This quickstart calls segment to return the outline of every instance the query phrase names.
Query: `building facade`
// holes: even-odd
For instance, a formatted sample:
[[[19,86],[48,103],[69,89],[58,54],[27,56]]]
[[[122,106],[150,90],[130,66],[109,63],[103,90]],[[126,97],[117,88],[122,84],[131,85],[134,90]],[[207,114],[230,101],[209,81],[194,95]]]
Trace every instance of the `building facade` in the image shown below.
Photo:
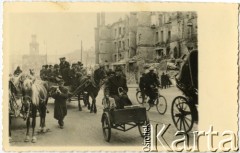
[[[97,18],[97,26],[95,29],[95,42],[96,64],[102,63],[106,61],[113,65],[122,65],[129,74],[129,78],[134,78],[132,73],[137,70],[137,73],[142,72],[143,66],[146,63],[158,63],[165,59],[175,59],[180,58],[184,55],[189,53],[193,49],[197,49],[197,16],[196,12],[130,12],[124,19],[120,19],[116,22],[109,25],[105,25],[105,13],[98,13]]]

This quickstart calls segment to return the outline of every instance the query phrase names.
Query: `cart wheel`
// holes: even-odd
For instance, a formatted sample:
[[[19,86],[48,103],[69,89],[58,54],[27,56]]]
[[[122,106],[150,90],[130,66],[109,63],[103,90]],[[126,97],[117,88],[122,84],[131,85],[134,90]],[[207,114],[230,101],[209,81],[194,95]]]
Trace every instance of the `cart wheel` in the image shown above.
[[[139,125],[138,124],[138,129],[141,137],[144,137],[146,132],[146,129],[145,129],[147,126],[149,133],[150,136],[150,130],[151,132],[150,127],[149,121],[144,121],[144,122]],[[145,131],[145,132],[144,133],[144,131]]]
[[[108,119],[107,115],[104,115],[102,123],[103,133],[105,141],[109,142],[111,137],[111,128],[109,118]]]
[[[160,97],[158,97],[156,106],[157,110],[159,113],[160,114],[162,115],[165,114],[165,113],[167,109],[167,102],[165,97],[161,95],[158,96]]]
[[[192,129],[194,121],[193,116],[193,111],[189,104],[188,100],[185,97],[179,96],[173,100],[171,109],[171,113],[174,124],[178,130],[183,131],[187,133],[188,132]]]

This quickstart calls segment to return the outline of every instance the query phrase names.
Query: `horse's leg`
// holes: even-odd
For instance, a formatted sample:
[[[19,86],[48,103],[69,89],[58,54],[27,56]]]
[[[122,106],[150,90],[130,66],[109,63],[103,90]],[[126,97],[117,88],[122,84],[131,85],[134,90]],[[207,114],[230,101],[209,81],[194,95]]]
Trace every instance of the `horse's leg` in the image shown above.
[[[26,122],[27,129],[26,136],[24,141],[27,142],[29,142],[30,139],[29,134],[30,121],[30,117],[27,117]]]
[[[92,100],[92,104],[89,105],[91,105],[90,109],[90,113],[94,112],[93,111],[93,98]]]
[[[90,106],[89,97],[89,93],[85,96],[88,96],[86,97],[86,101],[88,108],[88,110],[90,110]]]
[[[35,131],[36,121],[37,107],[36,106],[32,106],[32,143],[36,143],[37,139],[35,135]]]
[[[46,131],[47,133],[46,124],[45,126],[45,121],[47,110],[47,108],[45,104],[42,108],[42,112],[41,110],[42,114],[40,116],[42,120],[42,126],[44,134]]]
[[[97,113],[96,102],[96,98],[94,97],[92,102],[93,104],[94,109],[94,113]]]

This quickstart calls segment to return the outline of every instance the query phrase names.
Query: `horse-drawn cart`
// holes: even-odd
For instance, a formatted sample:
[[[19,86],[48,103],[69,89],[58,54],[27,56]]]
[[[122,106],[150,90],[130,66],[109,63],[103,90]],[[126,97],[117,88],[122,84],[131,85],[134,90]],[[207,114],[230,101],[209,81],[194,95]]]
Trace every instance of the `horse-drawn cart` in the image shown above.
[[[136,127],[138,127],[140,134],[143,138],[144,134],[142,128],[142,126],[147,125],[149,122],[149,120],[147,116],[146,109],[145,107],[137,106],[127,106],[123,109],[116,109],[112,107],[111,106],[110,102],[108,99],[104,99],[103,102],[104,103],[108,103],[106,108],[106,104],[103,110],[102,119],[101,118],[103,133],[105,141],[109,142],[111,138],[111,129],[114,129],[125,132],[130,130]]]

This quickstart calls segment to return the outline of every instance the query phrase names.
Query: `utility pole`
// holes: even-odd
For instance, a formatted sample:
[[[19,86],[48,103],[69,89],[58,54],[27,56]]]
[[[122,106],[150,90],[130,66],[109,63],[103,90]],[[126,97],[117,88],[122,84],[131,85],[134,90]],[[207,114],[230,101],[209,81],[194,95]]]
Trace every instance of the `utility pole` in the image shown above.
[[[82,61],[82,39],[81,41],[81,63]]]
[[[48,64],[48,59],[47,48],[46,41],[44,41],[45,50],[46,54],[46,64]]]

